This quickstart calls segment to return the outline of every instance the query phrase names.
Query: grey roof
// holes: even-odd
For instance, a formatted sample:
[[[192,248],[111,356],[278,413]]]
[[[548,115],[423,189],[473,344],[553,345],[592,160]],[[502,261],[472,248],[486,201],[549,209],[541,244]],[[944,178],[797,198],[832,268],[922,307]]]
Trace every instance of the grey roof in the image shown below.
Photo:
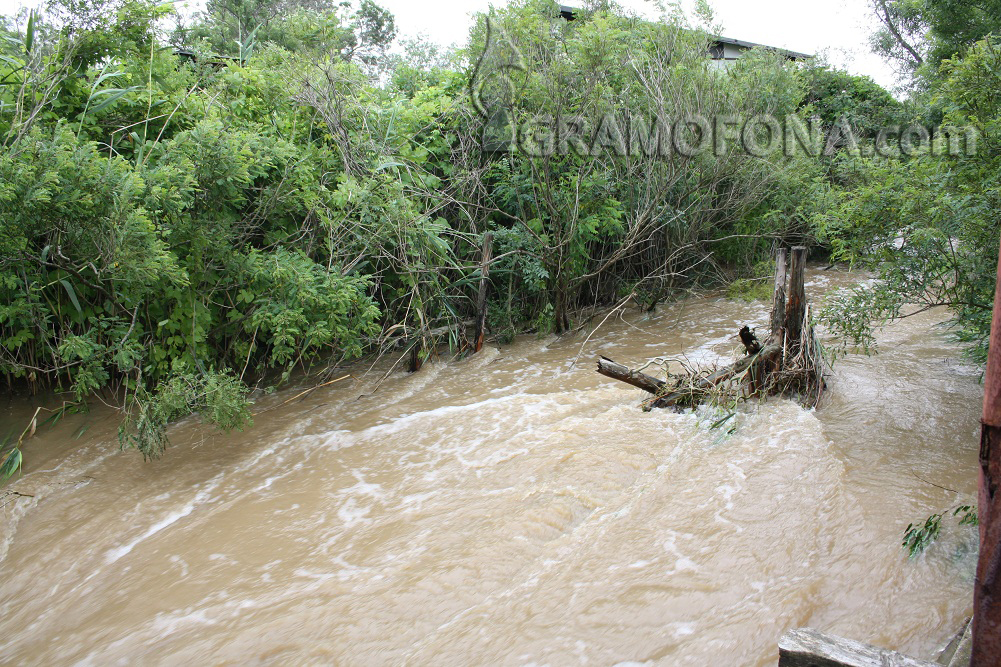
[[[756,47],[761,47],[778,52],[790,59],[797,60],[805,60],[813,57],[813,55],[765,45],[721,36],[714,36],[712,39],[716,45],[728,44],[748,49]],[[567,20],[574,20],[575,14],[580,9],[569,5],[559,4],[561,16]]]
[[[781,53],[791,59],[808,59],[813,57],[813,55],[765,45],[716,35],[713,39],[716,44],[729,44],[749,49],[756,47],[761,47]]]

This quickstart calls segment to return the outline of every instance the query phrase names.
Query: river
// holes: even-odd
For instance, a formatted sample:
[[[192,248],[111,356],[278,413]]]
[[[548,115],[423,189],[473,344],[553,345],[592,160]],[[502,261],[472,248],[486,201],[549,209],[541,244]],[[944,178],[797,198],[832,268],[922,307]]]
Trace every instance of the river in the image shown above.
[[[685,355],[691,360],[727,360],[740,348],[734,332],[746,322],[767,331],[767,305],[703,296],[664,306],[651,315],[631,311],[610,318],[594,336],[526,337],[460,361],[431,362],[414,375],[394,371],[375,391],[378,368],[358,382],[346,380],[293,400],[294,389],[257,400],[254,428],[224,435],[189,418],[171,429],[172,445],[161,460],[145,464],[138,452],[117,450],[115,411],[100,405],[41,431],[24,445],[25,471],[0,490],[0,663],[12,665],[694,665],[775,665],[779,635],[789,628],[807,626],[932,659],[971,611],[975,531],[945,520],[942,539],[921,556],[909,562],[899,543],[906,524],[974,498],[981,389],[977,374],[935,325],[946,316],[940,309],[898,321],[880,333],[880,355],[848,357],[837,364],[820,408],[810,411],[782,398],[745,406],[722,428],[712,429],[713,412],[639,411],[642,392],[595,374],[592,361],[598,353],[632,366],[657,356]],[[24,425],[35,408],[28,399],[7,399],[2,409],[2,432]],[[807,294],[815,298],[851,275],[810,270]]]

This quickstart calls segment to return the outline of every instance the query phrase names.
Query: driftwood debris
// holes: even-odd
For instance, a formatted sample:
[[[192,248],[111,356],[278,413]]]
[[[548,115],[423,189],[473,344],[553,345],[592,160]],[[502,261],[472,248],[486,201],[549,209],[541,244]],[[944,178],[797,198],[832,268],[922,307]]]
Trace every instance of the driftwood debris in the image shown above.
[[[598,361],[598,373],[642,389],[655,396],[644,404],[644,408],[691,407],[722,391],[722,387],[737,384],[744,395],[779,394],[796,394],[806,403],[816,404],[824,387],[822,357],[809,317],[809,307],[805,297],[804,277],[807,248],[793,247],[787,272],[787,251],[781,248],[777,254],[770,336],[762,343],[747,325],[739,330],[738,335],[745,349],[745,356],[729,366],[705,372],[689,372],[673,382],[667,382],[601,357]]]

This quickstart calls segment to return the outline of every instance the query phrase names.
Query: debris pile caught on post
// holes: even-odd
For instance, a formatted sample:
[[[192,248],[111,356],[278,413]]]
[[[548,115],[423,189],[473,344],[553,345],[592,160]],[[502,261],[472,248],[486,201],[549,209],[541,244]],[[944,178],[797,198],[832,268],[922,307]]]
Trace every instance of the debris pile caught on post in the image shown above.
[[[748,326],[744,326],[737,332],[745,350],[745,356],[729,366],[702,370],[692,369],[663,381],[603,357],[598,358],[597,371],[602,375],[636,386],[654,395],[644,403],[644,409],[671,407],[684,408],[726,397],[743,398],[766,395],[783,395],[798,398],[803,404],[811,407],[817,404],[824,389],[822,352],[810,319],[810,308],[805,296],[804,279],[807,248],[794,246],[787,266],[787,251],[781,248],[777,253],[770,336],[762,343]]]

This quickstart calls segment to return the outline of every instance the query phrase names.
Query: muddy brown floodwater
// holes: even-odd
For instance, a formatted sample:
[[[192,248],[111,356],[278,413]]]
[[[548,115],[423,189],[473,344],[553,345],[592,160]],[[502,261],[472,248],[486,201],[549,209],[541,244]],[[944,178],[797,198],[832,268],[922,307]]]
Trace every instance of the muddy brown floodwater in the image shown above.
[[[878,357],[851,357],[838,363],[825,400],[816,412],[777,398],[740,409],[732,435],[711,427],[714,413],[640,412],[641,392],[596,375],[592,359],[599,353],[631,366],[653,357],[684,354],[694,361],[733,357],[739,345],[734,332],[745,321],[767,330],[767,305],[695,297],[648,316],[633,312],[606,322],[571,369],[585,336],[520,340],[461,361],[429,364],[417,374],[393,373],[373,395],[364,383],[342,382],[281,406],[294,390],[258,400],[253,430],[225,435],[188,420],[171,429],[172,446],[161,460],[145,464],[138,452],[117,450],[115,412],[102,407],[64,420],[25,443],[25,472],[0,491],[0,663],[14,665],[601,665],[773,665],[782,632],[805,625],[932,659],[971,610],[975,531],[945,521],[943,538],[921,557],[908,562],[899,544],[905,524],[974,498],[980,389],[977,373],[935,327],[946,313],[929,311],[884,329]],[[27,400],[5,402],[2,433],[25,424],[33,409]],[[814,298],[851,275],[811,270],[807,290]]]

